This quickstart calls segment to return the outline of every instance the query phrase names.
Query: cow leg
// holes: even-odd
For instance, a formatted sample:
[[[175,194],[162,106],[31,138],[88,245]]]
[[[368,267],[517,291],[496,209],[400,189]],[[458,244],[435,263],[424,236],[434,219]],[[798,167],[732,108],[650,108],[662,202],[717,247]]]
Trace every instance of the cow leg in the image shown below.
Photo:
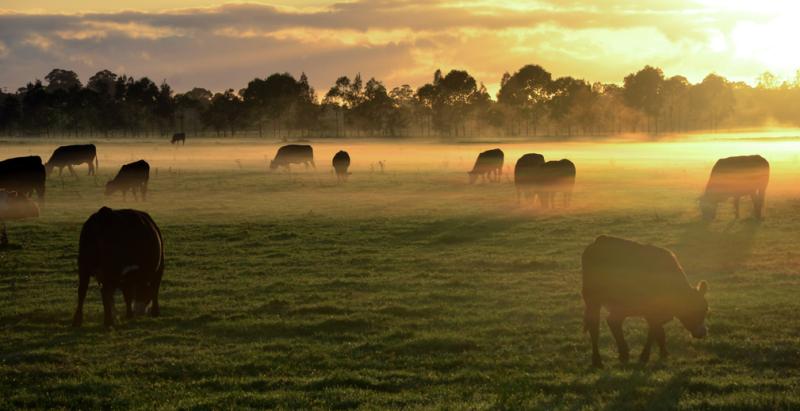
[[[654,340],[655,340],[656,334],[655,330],[656,326],[652,321],[648,321],[648,334],[646,342],[639,359],[640,363],[645,364],[649,361],[651,351],[651,347]]]
[[[600,306],[588,303],[586,303],[584,318],[584,328],[589,331],[592,345],[592,365],[598,368],[602,367],[602,360],[599,351],[598,343],[599,337],[599,328]]]
[[[114,293],[116,289],[116,284],[111,284],[107,282],[106,284],[103,284],[101,292],[103,302],[104,314],[104,325],[107,327],[112,327],[114,323],[113,315],[114,305]]]
[[[136,187],[131,187],[131,191],[133,196],[134,196],[134,201],[138,201],[138,195],[136,189]]]
[[[126,308],[126,318],[133,318],[132,299],[132,292],[131,287],[123,287],[122,291],[125,304]]]
[[[77,178],[78,178],[77,174],[72,166],[73,165],[67,165],[68,169],[71,175]]]
[[[87,275],[80,275],[79,279],[78,296],[78,302],[76,310],[73,317],[72,327],[79,327],[82,325],[83,315],[83,306],[87,292],[89,284],[90,277]]]
[[[660,360],[664,360],[668,357],[668,353],[666,347],[666,340],[665,331],[662,324],[657,324],[655,328],[655,338],[659,346],[660,352]]]
[[[0,222],[0,246],[7,246],[9,242],[8,241],[7,228],[5,222]]]
[[[618,317],[613,314],[608,316],[607,322],[608,326],[616,342],[620,361],[624,364],[628,362],[629,358],[629,348],[624,338],[622,326],[625,317]]]
[[[147,185],[147,183],[143,183],[140,187],[141,197],[142,195],[142,201],[146,201]]]
[[[734,196],[733,202],[735,214],[735,218],[738,219],[739,219],[740,215],[740,197],[736,196],[735,198]]]
[[[123,197],[123,201],[127,202],[126,201],[127,189],[122,189],[121,192],[122,190]]]
[[[761,219],[763,207],[765,202],[765,188],[760,188],[757,192],[751,195],[752,200],[754,209],[754,215],[756,219]]]
[[[90,160],[87,164],[88,164],[88,174],[86,175],[90,176],[94,174],[94,166]]]
[[[63,167],[59,167],[59,177],[62,177],[63,175]]]

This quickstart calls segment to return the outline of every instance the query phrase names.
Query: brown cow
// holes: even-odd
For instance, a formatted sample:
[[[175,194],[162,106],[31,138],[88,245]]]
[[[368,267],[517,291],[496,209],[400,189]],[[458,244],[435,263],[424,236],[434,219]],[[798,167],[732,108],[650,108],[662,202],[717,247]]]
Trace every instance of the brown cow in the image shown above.
[[[718,160],[712,169],[711,174],[704,193],[699,200],[701,211],[704,219],[709,221],[715,219],[718,204],[732,197],[736,218],[739,219],[739,205],[741,196],[750,196],[753,203],[753,211],[756,219],[761,219],[763,207],[765,202],[765,191],[769,182],[770,168],[768,161],[762,157],[757,155],[731,157]]]
[[[485,180],[493,181],[500,181],[504,159],[504,153],[499,149],[492,149],[480,153],[477,158],[472,170],[468,172],[470,185],[476,181],[478,177],[481,177]]]
[[[81,231],[78,261],[79,276],[78,303],[73,319],[73,326],[78,327],[82,325],[83,317],[83,306],[91,276],[95,278],[100,285],[104,311],[104,324],[108,327],[113,325],[114,292],[121,288],[125,302],[127,318],[132,317],[134,313],[143,314],[148,304],[152,302],[150,310],[151,316],[158,316],[160,312],[158,294],[164,270],[164,246],[160,230],[150,216],[145,212],[134,210],[113,210],[107,207],[102,207],[85,222]]]
[[[705,298],[707,287],[703,280],[694,288],[689,283],[676,257],[670,250],[613,237],[601,236],[585,249],[582,256],[583,299],[585,303],[584,330],[590,332],[592,345],[592,364],[597,367],[603,366],[598,346],[600,307],[605,307],[609,313],[607,323],[617,344],[620,362],[628,362],[629,349],[623,335],[622,323],[628,317],[644,317],[649,325],[647,341],[640,357],[640,362],[645,363],[649,360],[651,346],[654,341],[658,343],[662,360],[667,356],[664,325],[676,316],[695,338],[704,338],[708,333],[704,322],[709,308]]]

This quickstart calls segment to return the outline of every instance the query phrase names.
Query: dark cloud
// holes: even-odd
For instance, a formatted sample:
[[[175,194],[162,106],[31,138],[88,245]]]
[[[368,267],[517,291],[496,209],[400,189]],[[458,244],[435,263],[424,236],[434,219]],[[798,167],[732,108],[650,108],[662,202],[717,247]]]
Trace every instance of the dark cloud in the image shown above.
[[[147,75],[157,81],[166,79],[181,91],[196,85],[217,89],[242,87],[248,80],[277,71],[307,72],[316,88],[326,88],[338,75],[360,71],[395,84],[425,82],[436,67],[459,66],[493,77],[482,80],[493,85],[502,73],[530,62],[546,63],[566,74],[583,75],[605,81],[618,81],[624,73],[645,63],[674,62],[684,53],[695,53],[700,70],[712,63],[697,47],[708,39],[708,29],[729,30],[733,16],[707,11],[688,1],[552,0],[541,2],[538,8],[514,8],[493,6],[490,2],[477,2],[473,6],[455,7],[442,0],[416,1],[365,0],[331,5],[327,9],[299,11],[258,4],[229,4],[218,7],[156,12],[131,11],[74,15],[0,14],[0,86],[14,88],[37,76],[42,77],[53,67],[71,68],[85,78],[104,68],[139,76]],[[647,49],[647,44],[662,48],[646,55],[621,58],[626,41],[632,54]]]

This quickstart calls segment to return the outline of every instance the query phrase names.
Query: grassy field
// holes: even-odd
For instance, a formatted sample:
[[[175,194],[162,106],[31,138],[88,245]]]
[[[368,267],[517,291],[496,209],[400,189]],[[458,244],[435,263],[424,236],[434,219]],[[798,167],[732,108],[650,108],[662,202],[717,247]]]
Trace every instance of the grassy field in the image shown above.
[[[800,141],[742,141],[605,144],[576,143],[447,145],[341,141],[316,144],[317,170],[267,174],[264,159],[273,155],[277,145],[250,141],[193,140],[178,149],[160,141],[97,141],[100,163],[99,177],[52,177],[48,182],[48,201],[41,219],[8,224],[13,248],[0,251],[0,408],[127,408],[238,409],[243,408],[584,409],[800,409],[800,185]],[[676,320],[667,325],[669,360],[620,366],[608,328],[600,329],[605,369],[591,369],[589,337],[583,333],[579,254],[599,234],[616,235],[671,248],[676,252],[691,282],[709,281],[709,339],[694,341]],[[167,266],[161,295],[162,317],[119,321],[114,330],[104,330],[98,286],[91,284],[83,329],[69,327],[77,296],[77,248],[81,223],[102,205],[139,208],[150,212],[163,231],[167,249]],[[516,203],[512,181],[468,185],[466,173],[477,152],[497,146],[504,149],[509,166],[524,152],[542,152],[548,159],[571,158],[579,169],[572,209],[545,211]],[[729,204],[712,225],[700,223],[695,201],[717,157],[759,152],[772,162],[765,221],[733,220]],[[148,203],[103,198],[102,185],[125,161],[146,158],[153,166]],[[60,141],[0,141],[0,158],[31,153],[46,157]],[[354,157],[350,183],[338,186],[330,171],[331,154],[343,147]],[[644,320],[628,320],[625,332],[636,356],[647,334]],[[379,160],[387,161],[384,174],[372,164]]]

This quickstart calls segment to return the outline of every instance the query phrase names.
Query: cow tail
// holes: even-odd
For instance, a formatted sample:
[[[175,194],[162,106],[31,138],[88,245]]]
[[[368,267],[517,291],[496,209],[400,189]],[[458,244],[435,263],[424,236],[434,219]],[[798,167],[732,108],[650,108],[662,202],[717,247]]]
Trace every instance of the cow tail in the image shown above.
[[[96,153],[95,156],[95,176],[99,168],[99,157]]]

